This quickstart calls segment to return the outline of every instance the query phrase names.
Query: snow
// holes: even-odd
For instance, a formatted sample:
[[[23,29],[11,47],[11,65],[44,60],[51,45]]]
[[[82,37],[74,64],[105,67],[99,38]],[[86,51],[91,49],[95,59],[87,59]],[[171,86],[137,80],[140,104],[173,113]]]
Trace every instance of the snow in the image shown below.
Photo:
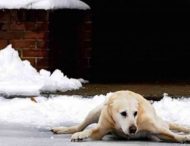
[[[26,125],[26,126],[45,127],[49,127],[63,124],[64,123],[77,123],[81,121],[84,119],[88,112],[96,106],[104,102],[105,96],[101,95],[90,98],[83,98],[79,96],[53,96],[49,98],[43,97],[36,97],[36,99],[37,103],[33,102],[30,98],[18,98],[10,99],[0,98],[0,122],[12,123]]]
[[[70,123],[78,123],[83,120],[90,110],[103,103],[106,99],[111,93],[109,93],[106,95],[98,95],[91,98],[84,98],[80,96],[51,96],[47,98],[39,95],[40,93],[47,92],[65,91],[69,90],[78,89],[83,86],[81,83],[87,82],[82,79],[73,79],[66,76],[58,69],[51,73],[48,71],[43,69],[38,72],[27,60],[23,61],[19,58],[18,52],[10,45],[0,51],[0,95],[13,96],[38,96],[34,98],[37,102],[32,101],[30,98],[19,98],[7,99],[3,97],[0,97],[0,123],[3,122],[9,123],[18,124],[29,126],[46,128],[63,125]],[[190,98],[184,98],[174,99],[166,94],[164,94],[163,100],[152,103],[158,115],[162,118],[167,121],[190,126]]]
[[[154,108],[155,108],[158,115],[164,120],[169,121],[167,122],[172,122],[184,125],[186,125],[190,126],[190,98],[182,98],[184,97],[178,98],[174,98],[170,97],[166,94],[164,94],[164,98],[160,101],[156,102],[153,103]]]
[[[11,45],[7,46],[7,47],[0,51],[0,95],[9,96],[21,95],[22,96],[36,96],[43,92],[54,92],[59,91],[63,92],[69,90],[79,89],[84,81],[83,79],[75,79],[69,78],[65,75],[59,70],[55,70],[52,74],[48,71],[43,69],[38,72],[35,68],[31,66],[30,62],[26,60],[22,61],[19,56],[17,50],[13,49]]]
[[[91,109],[95,108],[98,105],[102,104],[105,100],[110,94],[105,95],[98,95],[91,98],[83,98],[80,96],[51,96],[50,98],[42,97],[40,96],[36,98],[37,103],[33,102],[30,98],[18,98],[10,99],[0,98],[0,122],[12,123],[35,127],[48,128],[56,126],[65,125],[69,123],[78,123],[82,121]],[[174,99],[164,94],[164,98],[160,101],[152,103],[158,115],[162,118],[167,121],[185,125],[190,126],[190,98],[186,98]]]
[[[44,10],[53,9],[59,9],[63,8],[68,9],[80,9],[85,10],[90,8],[87,4],[79,0],[0,0],[0,9],[23,9],[21,8],[28,9],[46,9]]]

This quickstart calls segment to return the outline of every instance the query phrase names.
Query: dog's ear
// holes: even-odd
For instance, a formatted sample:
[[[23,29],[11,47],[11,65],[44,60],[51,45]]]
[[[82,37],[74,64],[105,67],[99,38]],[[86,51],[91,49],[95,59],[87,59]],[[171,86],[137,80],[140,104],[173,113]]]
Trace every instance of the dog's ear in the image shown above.
[[[138,105],[137,109],[139,114],[141,114],[143,111],[142,104],[138,99],[138,104],[136,105]]]
[[[144,114],[144,110],[143,107],[142,102],[138,101],[138,106],[137,111],[138,109],[137,113],[138,111],[137,118],[137,125],[141,125],[142,121],[143,121],[142,116],[143,115],[144,115],[143,112]]]
[[[114,98],[116,98],[112,95],[111,95],[108,100],[105,104],[106,105],[110,106],[110,108],[113,104]]]
[[[111,102],[107,102],[105,105],[105,107],[106,105],[109,110],[112,109],[113,105],[113,103]]]
[[[107,106],[106,111],[107,109],[107,114],[106,118],[108,123],[109,123],[110,127],[114,128],[116,124],[116,123],[113,117],[113,110],[112,112],[113,103],[111,102],[112,103],[107,103],[106,106]]]

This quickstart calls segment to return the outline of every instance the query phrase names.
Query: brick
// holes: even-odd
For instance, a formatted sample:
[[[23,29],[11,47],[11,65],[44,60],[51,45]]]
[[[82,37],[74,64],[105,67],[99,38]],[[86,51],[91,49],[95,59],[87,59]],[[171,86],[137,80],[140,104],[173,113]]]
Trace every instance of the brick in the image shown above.
[[[35,22],[24,22],[26,32],[27,31],[34,31],[36,29],[36,25]]]
[[[27,10],[23,11],[24,15],[24,19],[21,20],[23,21],[27,21],[32,22],[43,21],[41,22],[45,21],[48,21],[48,11],[42,10],[28,10],[26,11]]]
[[[49,28],[49,24],[46,22],[37,22],[36,24],[35,31],[48,31],[49,30],[48,26]]]
[[[9,22],[10,20],[10,12],[5,10],[4,12],[4,10],[0,10],[0,22]]]
[[[24,32],[25,28],[25,24],[20,22],[13,22],[15,23],[11,23],[10,26],[10,30],[14,30],[12,31],[17,30],[23,30]]]
[[[36,20],[38,21],[45,22],[43,21],[48,21],[49,17],[49,13],[48,15],[49,12],[45,10],[40,10],[42,11],[37,11],[36,16]]]
[[[13,19],[14,17],[15,21],[22,22],[26,22],[28,18],[29,19],[32,19],[34,17],[30,16],[28,17],[26,14],[31,10],[27,10],[21,9],[23,10],[14,10],[16,11],[12,14],[14,14]]]
[[[10,32],[5,32],[1,31],[0,34],[0,39],[22,39],[24,34],[24,33],[20,31],[16,32],[14,32],[8,31]]]
[[[48,49],[48,42],[45,40],[37,40],[37,48],[41,48]]]
[[[39,69],[45,68],[46,70],[49,66],[49,62],[48,58],[37,58],[37,62],[36,67]]]
[[[48,32],[49,30],[48,26],[49,28],[49,24],[46,22],[26,22],[24,23],[25,25],[26,31],[30,31],[41,32],[45,31]]]
[[[11,16],[14,21],[25,22],[31,22],[44,21],[48,21],[48,11],[42,10],[27,10],[23,9],[21,10],[11,10]]]
[[[4,22],[0,22],[0,31],[10,30],[9,29],[9,23]]]
[[[24,33],[24,38],[29,39],[47,39],[48,35],[48,33],[44,32],[35,32],[29,31]]]
[[[22,14],[21,16],[19,12],[22,12],[18,10],[10,10],[10,21],[11,23],[18,22],[22,22],[20,20],[22,16]]]
[[[48,53],[50,53],[46,50],[44,50],[40,49],[42,50],[23,50],[22,58],[23,57],[48,57]]]
[[[25,40],[12,40],[8,41],[13,45],[14,48],[36,48],[36,41],[34,40],[29,40],[23,39]]]
[[[0,49],[1,49],[5,48],[8,44],[7,40],[0,40]]]

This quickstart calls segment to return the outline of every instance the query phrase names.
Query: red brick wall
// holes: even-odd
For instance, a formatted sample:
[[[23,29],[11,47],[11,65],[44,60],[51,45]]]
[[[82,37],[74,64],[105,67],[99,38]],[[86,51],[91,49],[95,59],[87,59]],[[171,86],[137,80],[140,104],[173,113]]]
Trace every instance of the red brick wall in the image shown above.
[[[91,16],[90,11],[70,10],[57,10],[53,11],[37,10],[0,10],[0,50],[9,44],[12,44],[15,49],[19,50],[19,53],[22,59],[26,59],[30,61],[33,66],[38,69],[43,68],[53,70],[56,68],[63,70],[66,74],[75,77],[86,77],[88,73],[90,67],[91,47],[91,39],[92,27]],[[67,60],[71,58],[76,61],[71,63]]]
[[[48,26],[49,22],[49,13],[48,11],[38,10],[28,10],[30,11],[22,10],[0,10],[0,47],[1,49],[8,45],[8,44],[12,44],[13,48],[18,49],[20,55],[22,59],[26,59],[30,61],[32,65],[38,69],[43,68],[47,68],[49,67],[48,58],[48,54],[49,50],[48,45],[48,36],[49,30]]]

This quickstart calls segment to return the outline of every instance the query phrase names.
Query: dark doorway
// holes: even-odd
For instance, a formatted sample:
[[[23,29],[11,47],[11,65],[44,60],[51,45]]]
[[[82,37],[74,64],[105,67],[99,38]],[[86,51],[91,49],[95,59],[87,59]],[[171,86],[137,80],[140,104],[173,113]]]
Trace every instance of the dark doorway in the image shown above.
[[[93,23],[93,48],[91,64],[90,80],[94,82],[117,82],[140,81],[190,81],[190,76],[189,64],[190,62],[190,24],[189,20],[190,12],[190,2],[186,0],[182,1],[178,0],[174,1],[147,1],[107,0],[95,1],[90,1],[93,17],[92,19]]]
[[[89,47],[84,43],[85,37],[84,38],[85,33],[84,26],[85,28],[86,11],[80,10],[76,10],[65,9],[61,10],[57,10],[51,11],[49,13],[49,37],[50,59],[50,67],[52,71],[56,69],[61,69],[64,73],[70,77],[78,78],[84,75],[84,71],[83,66],[85,67],[88,66],[84,63],[83,53],[86,48],[83,46],[85,46]]]

